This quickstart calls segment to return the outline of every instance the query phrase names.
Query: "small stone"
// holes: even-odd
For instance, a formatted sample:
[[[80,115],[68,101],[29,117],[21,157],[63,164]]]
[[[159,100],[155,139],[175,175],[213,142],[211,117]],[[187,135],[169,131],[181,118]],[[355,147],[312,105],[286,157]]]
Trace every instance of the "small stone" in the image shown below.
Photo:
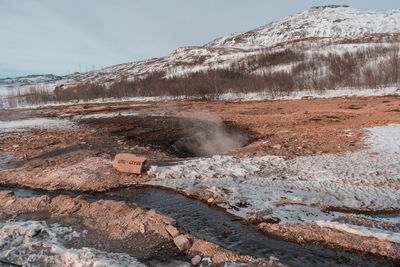
[[[31,229],[27,231],[26,234],[28,237],[33,237],[38,235],[41,231],[41,229]]]
[[[139,232],[143,234],[146,232],[146,229],[144,225],[142,224],[140,224],[139,227]]]
[[[15,199],[12,199],[7,201],[5,206],[8,206],[14,203],[15,201]]]
[[[180,251],[184,251],[190,248],[191,247],[190,242],[184,235],[180,235],[176,237],[175,236],[174,240],[173,240],[175,244]]]
[[[279,259],[273,256],[271,256],[268,258],[272,261],[279,261]]]
[[[271,147],[278,150],[280,150],[282,147],[282,145],[278,144]]]
[[[265,218],[265,222],[272,224],[276,224],[280,222],[281,220],[280,218],[276,217],[271,217],[269,218]]]
[[[192,265],[194,265],[194,266],[199,264],[200,263],[202,259],[200,255],[197,255],[193,257],[191,261]]]
[[[226,230],[222,232],[222,236],[225,238],[226,238],[233,232],[229,230]]]
[[[170,235],[174,238],[178,236],[179,236],[180,233],[179,232],[175,227],[171,225],[167,225],[165,228]]]
[[[163,218],[162,216],[162,220],[165,224],[172,225],[176,224],[176,220],[173,219],[169,217],[164,216]]]
[[[214,198],[210,198],[206,201],[209,203],[213,203],[214,202]]]

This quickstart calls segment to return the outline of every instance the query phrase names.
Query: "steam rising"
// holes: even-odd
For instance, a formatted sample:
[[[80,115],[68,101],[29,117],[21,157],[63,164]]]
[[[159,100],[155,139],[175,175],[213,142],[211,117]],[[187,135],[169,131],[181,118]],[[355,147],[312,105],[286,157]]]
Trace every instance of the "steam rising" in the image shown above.
[[[196,156],[203,156],[219,154],[241,147],[247,142],[247,137],[240,133],[229,130],[221,120],[204,113],[196,113],[195,115],[185,116],[187,118],[192,118],[193,126],[188,128],[186,124],[181,126],[185,128],[184,136],[174,143],[173,147],[175,151],[181,154],[186,154]]]

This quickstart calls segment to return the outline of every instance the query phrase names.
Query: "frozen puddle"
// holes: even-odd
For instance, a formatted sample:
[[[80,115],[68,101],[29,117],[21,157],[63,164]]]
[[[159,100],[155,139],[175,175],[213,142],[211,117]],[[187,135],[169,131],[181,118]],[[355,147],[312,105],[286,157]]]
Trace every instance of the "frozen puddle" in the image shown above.
[[[98,267],[117,266],[146,266],[127,254],[117,253],[109,253],[91,248],[73,249],[68,249],[63,246],[64,242],[84,234],[73,231],[69,228],[59,226],[58,224],[48,225],[44,222],[32,221],[27,221],[23,222],[10,222],[0,223],[0,259],[11,263],[26,266],[94,266]]]
[[[28,119],[8,121],[0,121],[0,132],[6,132],[25,131],[30,128],[36,128],[43,129],[56,128],[69,129],[73,128],[75,124],[68,120],[58,119],[36,118],[31,118],[33,119]]]
[[[328,154],[299,157],[287,160],[281,157],[271,156],[248,158],[242,158],[231,156],[217,156],[186,161],[179,165],[164,167],[152,166],[149,173],[155,176],[148,184],[164,186],[181,190],[207,194],[213,198],[226,199],[226,203],[219,205],[225,208],[231,213],[241,217],[246,217],[253,214],[266,218],[275,217],[280,219],[282,223],[288,223],[326,221],[333,221],[346,214],[338,212],[323,213],[316,205],[327,205],[333,207],[344,208],[366,212],[372,212],[400,210],[400,125],[388,125],[365,129],[366,135],[363,141],[368,148],[353,152],[338,155]],[[399,219],[394,218],[390,219],[377,218],[399,224]],[[368,219],[369,215],[361,215]]]

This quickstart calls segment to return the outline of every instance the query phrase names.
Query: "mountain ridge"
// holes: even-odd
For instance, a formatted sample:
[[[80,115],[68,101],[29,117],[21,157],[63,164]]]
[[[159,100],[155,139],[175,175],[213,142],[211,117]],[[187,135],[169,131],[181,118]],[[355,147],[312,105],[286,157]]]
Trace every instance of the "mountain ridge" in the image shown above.
[[[347,6],[330,5],[326,6],[313,7],[306,11],[292,15],[278,21],[273,22],[243,33],[233,34],[216,39],[205,45],[205,47],[222,47],[249,48],[246,44],[250,42],[253,46],[260,47],[267,47],[284,42],[313,37],[325,38],[346,37],[355,37],[375,33],[395,33],[400,32],[400,9],[385,11],[360,11]]]
[[[248,57],[256,55],[278,46],[287,46],[291,43],[302,42],[316,43],[321,42],[358,42],[373,42],[364,39],[373,38],[380,34],[383,38],[395,38],[400,31],[400,9],[385,11],[360,11],[347,6],[330,5],[313,7],[306,11],[289,16],[281,20],[273,22],[243,33],[236,33],[219,38],[200,46],[181,47],[176,49],[170,54],[164,57],[120,64],[93,71],[82,73],[76,73],[64,76],[53,75],[53,77],[46,80],[25,79],[28,76],[16,78],[15,83],[7,83],[8,88],[14,86],[27,87],[34,85],[44,86],[51,90],[57,86],[91,82],[100,83],[108,83],[120,79],[122,76],[132,80],[156,72],[166,72],[166,78],[204,70],[227,68],[233,63],[238,62]]]

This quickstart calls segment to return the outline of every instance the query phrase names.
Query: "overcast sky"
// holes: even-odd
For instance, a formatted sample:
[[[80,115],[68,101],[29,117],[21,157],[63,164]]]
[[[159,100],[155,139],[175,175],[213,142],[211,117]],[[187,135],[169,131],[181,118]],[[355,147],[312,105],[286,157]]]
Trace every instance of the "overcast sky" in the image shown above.
[[[347,4],[355,8],[365,10],[386,10],[400,8],[400,0],[376,1],[356,0],[350,1],[270,0],[67,0],[0,0],[0,78],[21,76],[31,74],[44,74],[48,73],[63,75],[78,71],[82,72],[112,65],[167,55],[180,46],[202,45],[218,37],[235,32],[246,31],[318,5],[337,4]]]

